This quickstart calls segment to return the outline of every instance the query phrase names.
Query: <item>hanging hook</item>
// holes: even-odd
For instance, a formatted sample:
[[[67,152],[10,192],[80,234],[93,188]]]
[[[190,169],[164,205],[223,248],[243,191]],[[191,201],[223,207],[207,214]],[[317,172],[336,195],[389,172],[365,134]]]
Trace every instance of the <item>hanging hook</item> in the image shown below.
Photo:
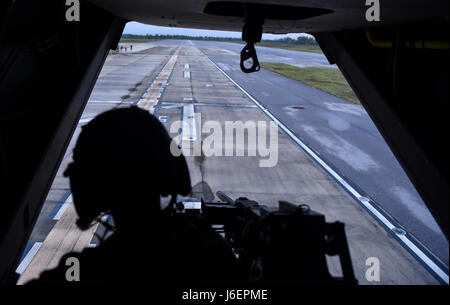
[[[251,4],[244,4],[245,13],[244,20],[244,25],[242,31],[242,40],[248,43],[246,45],[242,50],[240,54],[240,64],[241,70],[245,73],[249,73],[259,71],[260,67],[255,48],[254,44],[261,41],[263,29],[264,19],[260,15],[257,9]],[[249,59],[253,60],[252,61],[252,65],[249,69],[245,67],[244,62]]]
[[[240,54],[241,54],[240,66],[242,71],[246,73],[248,73],[255,72],[260,70],[260,67],[255,48],[253,43],[247,43],[247,44],[242,50]],[[251,58],[252,62],[252,66],[250,68],[246,68],[244,64],[244,62]]]

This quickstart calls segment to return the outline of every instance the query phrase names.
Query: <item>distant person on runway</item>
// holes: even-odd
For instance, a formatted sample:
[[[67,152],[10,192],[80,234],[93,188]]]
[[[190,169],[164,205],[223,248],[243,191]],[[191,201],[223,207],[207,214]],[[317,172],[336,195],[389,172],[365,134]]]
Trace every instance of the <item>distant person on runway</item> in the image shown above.
[[[78,217],[77,224],[83,231],[98,222],[104,213],[112,215],[114,223],[113,234],[101,243],[98,248],[88,248],[80,253],[68,253],[61,259],[58,268],[41,273],[40,278],[32,281],[27,284],[91,284],[114,283],[143,283],[152,282],[177,284],[184,283],[231,281],[236,278],[236,259],[226,241],[199,218],[180,218],[167,215],[160,205],[160,196],[188,195],[191,191],[191,185],[187,164],[183,155],[176,157],[171,154],[170,147],[171,140],[164,126],[149,112],[136,107],[113,109],[99,115],[83,127],[73,152],[73,162],[69,165],[64,174],[69,177],[75,207]],[[78,258],[80,266],[80,282],[70,282],[66,280],[66,273],[69,268],[66,264],[69,257]]]

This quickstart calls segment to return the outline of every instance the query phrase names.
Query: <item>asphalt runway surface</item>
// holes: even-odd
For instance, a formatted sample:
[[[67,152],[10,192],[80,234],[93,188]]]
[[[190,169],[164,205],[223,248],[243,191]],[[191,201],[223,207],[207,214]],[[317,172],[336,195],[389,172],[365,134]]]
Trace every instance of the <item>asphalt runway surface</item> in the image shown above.
[[[200,112],[208,119],[223,121],[228,120],[267,120],[248,99],[245,94],[223,76],[223,71],[267,109],[299,138],[312,148],[322,158],[366,196],[382,207],[444,262],[448,264],[448,244],[412,185],[363,108],[298,82],[263,69],[259,73],[245,74],[239,70],[239,51],[243,46],[238,44],[204,41],[176,41],[172,40],[135,45],[132,52],[128,51],[109,55],[80,121],[79,127],[87,123],[98,114],[109,109],[137,103],[144,98],[146,93],[160,88],[152,88],[155,79],[166,78],[162,83],[166,83],[166,87],[161,89],[161,97],[155,101],[149,97],[147,101],[149,106],[167,127],[189,109]],[[307,162],[299,159],[304,153],[287,139],[280,137],[279,163],[272,172],[268,169],[256,168],[245,159],[234,158],[227,160],[223,157],[207,159],[205,173],[198,169],[198,158],[189,161],[193,183],[207,183],[213,191],[221,190],[227,192],[233,197],[244,195],[269,205],[281,199],[318,204],[318,209],[331,219],[347,219],[351,234],[355,239],[350,242],[356,250],[359,265],[358,277],[363,279],[363,257],[371,251],[384,252],[380,256],[390,254],[392,261],[385,266],[387,272],[393,268],[420,269],[409,254],[393,245],[398,242],[390,239],[365,211],[356,206],[344,191],[336,191],[339,187],[323,177],[327,182],[320,194],[313,192],[316,172],[310,177],[310,166],[292,169],[292,164]],[[61,175],[71,159],[71,152],[81,129],[77,128],[23,256],[40,247],[71,202],[68,180]],[[257,47],[260,61],[282,62],[302,66],[332,67],[322,54],[291,51]],[[401,275],[392,274],[382,283],[434,283],[422,273],[419,277],[411,270]],[[342,211],[337,207],[331,211],[322,205],[333,200],[333,195],[335,201],[343,204]],[[364,212],[364,221],[371,229],[359,228],[352,216],[362,217]],[[367,249],[360,249],[370,234],[375,244],[367,245]],[[183,104],[189,101],[193,104],[192,109]],[[368,236],[362,236],[358,230],[366,232]],[[93,247],[96,242],[93,238],[90,243]],[[378,238],[389,239],[377,242]],[[297,105],[303,109],[293,109]]]

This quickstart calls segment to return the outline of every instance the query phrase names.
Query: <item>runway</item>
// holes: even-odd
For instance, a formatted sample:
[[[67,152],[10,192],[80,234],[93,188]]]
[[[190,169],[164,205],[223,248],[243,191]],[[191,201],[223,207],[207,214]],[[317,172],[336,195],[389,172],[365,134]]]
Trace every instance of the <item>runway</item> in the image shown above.
[[[191,41],[182,43],[196,46],[235,81],[254,97],[297,135],[326,160],[342,175],[346,177],[359,189],[386,211],[422,242],[448,266],[449,252],[448,242],[404,171],[368,115],[363,108],[294,80],[263,69],[259,73],[245,74],[240,71],[238,54],[242,46],[235,43],[200,41]],[[329,64],[324,55],[320,54],[263,47],[257,47],[259,61],[279,62],[310,67],[336,67]],[[164,41],[159,43],[168,45],[181,42],[175,41]],[[235,54],[220,51],[219,47],[224,50]],[[302,107],[296,110],[292,107]]]
[[[108,109],[136,104],[145,105],[170,129],[172,123],[183,118],[183,112],[190,111],[201,116],[202,121],[217,121],[222,126],[228,121],[268,122],[273,121],[262,109],[266,109],[289,130],[315,152],[358,190],[383,208],[444,261],[448,264],[448,244],[440,233],[411,184],[362,108],[300,83],[285,78],[265,70],[246,76],[239,69],[237,52],[242,46],[238,44],[196,41],[161,41],[141,45],[130,52],[109,55],[80,122],[80,127],[98,114]],[[214,192],[221,190],[233,197],[246,196],[267,205],[275,205],[280,200],[309,204],[313,209],[324,214],[329,222],[337,220],[345,222],[356,275],[361,284],[428,284],[437,282],[419,262],[362,207],[321,167],[283,130],[278,131],[278,161],[275,167],[260,168],[260,156],[247,156],[248,147],[236,147],[235,153],[242,148],[244,156],[214,156],[203,158],[187,157],[193,186],[205,182]],[[22,270],[31,278],[43,266],[32,261],[44,261],[42,251],[57,252],[47,246],[51,241],[48,237],[55,225],[64,217],[73,216],[69,186],[62,173],[71,159],[71,152],[81,128],[77,129],[34,230],[24,257],[35,247],[29,268]],[[321,54],[288,51],[269,48],[259,48],[261,61],[296,62],[300,65],[326,66],[327,62]],[[381,264],[382,280],[376,283],[365,280],[365,262],[368,257],[379,257]],[[80,237],[71,243],[73,249],[80,249]],[[340,272],[335,262],[330,261],[330,269],[336,273]],[[66,235],[54,234],[53,240],[66,240]],[[195,133],[197,141],[205,141],[205,134]],[[86,246],[96,243],[95,239],[87,242]],[[48,262],[47,267],[56,262],[52,253],[52,263]],[[292,106],[303,106],[300,111]],[[260,105],[256,104],[250,97],[254,98]],[[156,96],[150,94],[159,90]],[[144,98],[148,103],[142,104]],[[199,123],[195,121],[189,126]]]

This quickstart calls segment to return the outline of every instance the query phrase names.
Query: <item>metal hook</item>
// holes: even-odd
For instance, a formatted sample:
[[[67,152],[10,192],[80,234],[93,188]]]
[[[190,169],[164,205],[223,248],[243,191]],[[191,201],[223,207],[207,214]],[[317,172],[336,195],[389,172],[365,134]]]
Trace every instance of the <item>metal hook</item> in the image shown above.
[[[242,50],[240,54],[241,54],[240,66],[242,71],[245,73],[249,73],[259,71],[260,67],[255,48],[253,43],[247,43],[247,44]],[[252,59],[252,65],[250,68],[246,68],[243,63],[250,58]]]

